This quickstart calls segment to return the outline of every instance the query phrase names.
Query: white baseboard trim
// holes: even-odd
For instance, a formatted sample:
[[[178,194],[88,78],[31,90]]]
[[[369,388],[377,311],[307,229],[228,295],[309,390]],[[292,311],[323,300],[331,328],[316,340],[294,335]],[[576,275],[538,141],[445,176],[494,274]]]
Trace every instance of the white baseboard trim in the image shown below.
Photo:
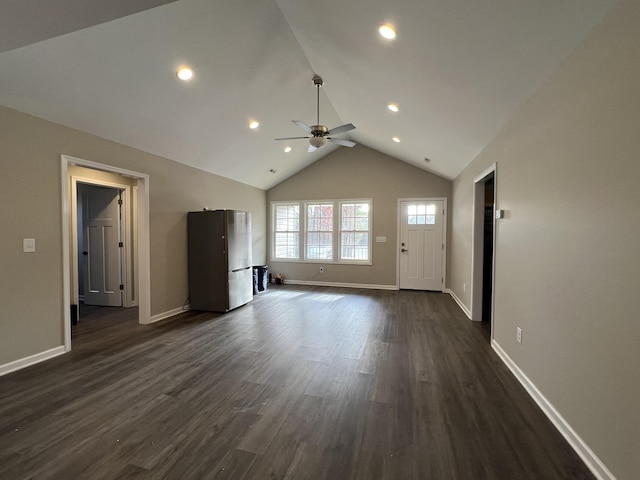
[[[591,471],[598,480],[617,480],[614,476],[603,463],[560,414],[517,365],[498,344],[495,340],[491,340],[491,345],[493,349],[549,419]]]
[[[154,323],[165,319],[185,312],[190,310],[190,305],[186,305],[181,307],[180,307],[158,314],[151,316],[150,320],[148,324]]]
[[[444,292],[449,294],[454,300],[469,319],[471,320],[471,312],[457,296],[451,289],[445,289]]]
[[[336,287],[351,288],[370,289],[383,290],[398,290],[399,288],[395,285],[360,284],[351,283],[329,282],[310,281],[302,280],[296,280],[286,279],[285,284],[299,285],[320,286]]]
[[[7,374],[50,359],[66,353],[64,346],[59,346],[24,358],[16,360],[0,366],[0,377]]]

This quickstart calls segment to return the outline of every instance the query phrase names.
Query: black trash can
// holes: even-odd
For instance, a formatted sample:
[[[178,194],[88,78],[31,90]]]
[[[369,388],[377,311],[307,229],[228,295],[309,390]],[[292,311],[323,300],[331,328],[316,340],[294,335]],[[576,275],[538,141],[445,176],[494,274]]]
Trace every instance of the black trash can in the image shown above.
[[[254,295],[258,294],[259,290],[258,289],[258,267],[254,266],[253,269],[253,293]]]
[[[256,287],[258,292],[264,291],[267,289],[268,281],[268,265],[261,265],[253,267],[254,277],[254,293],[256,293]]]

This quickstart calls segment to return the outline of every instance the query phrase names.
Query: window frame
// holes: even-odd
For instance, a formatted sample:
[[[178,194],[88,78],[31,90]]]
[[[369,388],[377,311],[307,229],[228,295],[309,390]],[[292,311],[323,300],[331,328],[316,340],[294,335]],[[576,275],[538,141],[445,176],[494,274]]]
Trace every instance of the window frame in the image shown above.
[[[337,254],[339,263],[345,264],[372,265],[372,238],[373,234],[372,229],[372,199],[347,199],[338,201],[338,228],[337,233],[338,237],[338,249]],[[342,238],[343,232],[364,232],[364,230],[344,230],[342,227],[343,223],[342,208],[346,204],[368,204],[368,228],[366,232],[368,237],[367,250],[367,260],[347,259],[342,259]]]
[[[282,258],[276,257],[276,252],[277,244],[276,246],[277,220],[276,210],[278,206],[298,206],[298,228],[297,232],[298,240],[298,259],[300,256],[300,252],[303,247],[302,242],[302,233],[303,231],[301,223],[302,219],[300,214],[301,212],[301,207],[300,202],[272,202],[271,215],[271,233],[270,231],[271,249],[270,256],[272,261],[296,261],[297,259],[289,257]]]
[[[343,199],[315,200],[283,201],[272,201],[270,210],[271,216],[269,238],[271,244],[270,253],[270,262],[322,264],[372,265],[373,247],[373,198],[357,198],[353,199],[345,198]],[[342,204],[365,203],[369,204],[367,259],[363,260],[341,259],[342,250]],[[332,204],[333,213],[332,248],[332,259],[313,259],[307,258],[308,230],[308,205]],[[284,205],[290,206],[294,205],[298,206],[300,214],[298,236],[299,254],[298,258],[276,258],[276,207]]]
[[[304,236],[303,234],[304,248],[303,255],[301,255],[305,262],[329,262],[333,263],[336,255],[336,238],[335,234],[336,220],[336,206],[334,201],[308,201],[301,203],[304,207]],[[331,206],[332,213],[331,230],[309,230],[309,206]],[[309,249],[311,242],[309,242],[309,236],[312,232],[320,235],[323,234],[330,234],[331,238],[331,259],[311,258],[309,256]]]

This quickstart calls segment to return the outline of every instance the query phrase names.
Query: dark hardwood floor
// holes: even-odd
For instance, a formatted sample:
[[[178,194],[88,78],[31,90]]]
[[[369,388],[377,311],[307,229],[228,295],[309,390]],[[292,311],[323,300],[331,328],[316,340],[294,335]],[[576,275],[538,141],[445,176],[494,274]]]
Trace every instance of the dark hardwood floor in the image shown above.
[[[136,324],[137,311],[117,309],[86,311],[73,332],[73,352],[0,378],[0,478],[5,479],[390,479],[590,479],[594,478],[493,352],[481,328],[467,319],[448,295],[436,293],[360,290],[282,285],[259,294],[252,303],[224,315],[192,311],[146,327]]]

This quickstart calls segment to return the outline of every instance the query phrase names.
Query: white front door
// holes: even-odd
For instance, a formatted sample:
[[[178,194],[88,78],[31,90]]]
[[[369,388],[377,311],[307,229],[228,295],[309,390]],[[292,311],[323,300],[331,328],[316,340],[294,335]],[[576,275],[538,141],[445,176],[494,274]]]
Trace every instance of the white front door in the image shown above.
[[[430,290],[443,291],[443,258],[444,242],[443,238],[444,204],[443,200],[400,201],[399,285],[399,289]]]
[[[82,254],[84,258],[83,271],[84,303],[89,305],[110,306],[122,306],[121,246],[120,207],[121,191],[113,188],[100,187],[92,185],[79,185],[82,199],[83,239]]]

